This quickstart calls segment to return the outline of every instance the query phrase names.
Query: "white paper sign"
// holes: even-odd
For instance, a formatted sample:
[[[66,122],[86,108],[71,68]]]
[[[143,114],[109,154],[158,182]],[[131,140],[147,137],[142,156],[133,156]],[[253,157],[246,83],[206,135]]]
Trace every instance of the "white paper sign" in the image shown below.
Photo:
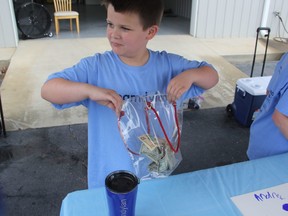
[[[231,197],[231,198],[234,203],[239,209],[244,216],[288,216],[288,183],[286,183],[281,185],[249,193],[237,196]]]

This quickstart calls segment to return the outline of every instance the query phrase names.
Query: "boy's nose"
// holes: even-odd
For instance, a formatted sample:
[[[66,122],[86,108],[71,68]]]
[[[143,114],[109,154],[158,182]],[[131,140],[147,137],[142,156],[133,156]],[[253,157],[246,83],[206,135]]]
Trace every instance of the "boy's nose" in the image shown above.
[[[115,29],[113,29],[111,33],[111,37],[114,38],[119,39],[120,37],[120,35],[119,30]]]

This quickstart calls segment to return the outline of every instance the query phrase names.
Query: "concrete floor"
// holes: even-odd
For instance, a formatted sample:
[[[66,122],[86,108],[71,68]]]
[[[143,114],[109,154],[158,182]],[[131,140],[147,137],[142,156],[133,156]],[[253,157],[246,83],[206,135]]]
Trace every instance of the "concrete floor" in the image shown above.
[[[80,18],[81,35],[69,31],[65,23],[58,36],[31,40],[20,40],[18,48],[0,48],[0,61],[3,65],[10,63],[1,87],[1,94],[8,137],[0,137],[0,188],[3,194],[6,210],[6,215],[12,216],[25,215],[59,215],[61,201],[67,193],[80,189],[86,188],[87,139],[86,109],[76,108],[63,111],[58,111],[40,97],[40,89],[49,74],[62,69],[76,63],[83,57],[110,49],[105,36],[105,25],[96,17],[89,23],[83,12]],[[185,111],[184,116],[182,142],[183,161],[177,169],[174,174],[208,168],[247,160],[246,155],[249,133],[249,128],[244,128],[228,117],[225,111],[225,106],[233,101],[236,81],[248,75],[240,70],[243,62],[248,69],[253,55],[255,38],[235,39],[198,39],[188,35],[189,29],[189,22],[183,18],[169,17],[163,19],[163,24],[158,36],[149,43],[149,48],[177,53],[188,58],[207,61],[214,65],[219,72],[220,80],[219,84],[205,94],[200,110]],[[288,49],[287,44],[280,44],[271,40],[268,51],[267,59],[275,61]],[[96,10],[103,11],[98,8],[81,8],[89,14]],[[259,60],[264,52],[264,47],[261,41],[259,47]],[[53,24],[50,31],[54,31]]]

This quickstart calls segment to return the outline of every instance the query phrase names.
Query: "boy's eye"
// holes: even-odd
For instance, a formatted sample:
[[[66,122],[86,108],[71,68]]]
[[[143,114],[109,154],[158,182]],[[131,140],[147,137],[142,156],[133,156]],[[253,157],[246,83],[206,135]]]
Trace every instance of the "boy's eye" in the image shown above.
[[[107,26],[111,28],[113,28],[114,25],[112,23],[108,22],[107,21]]]
[[[123,30],[126,31],[130,31],[131,29],[126,27],[122,27]]]
[[[125,26],[120,26],[118,27],[124,31],[131,31],[131,29]],[[108,27],[113,29],[115,26],[113,23],[107,21],[107,25]]]

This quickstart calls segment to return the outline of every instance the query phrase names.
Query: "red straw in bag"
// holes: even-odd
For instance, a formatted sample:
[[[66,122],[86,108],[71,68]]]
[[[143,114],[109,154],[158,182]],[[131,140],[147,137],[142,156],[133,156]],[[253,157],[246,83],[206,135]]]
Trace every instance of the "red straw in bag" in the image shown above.
[[[148,110],[152,110],[154,113],[159,123],[166,140],[169,146],[174,153],[176,153],[179,151],[180,145],[180,132],[179,123],[178,119],[177,112],[176,102],[173,102],[174,111],[175,119],[177,130],[178,139],[177,140],[177,145],[175,149],[174,147],[169,139],[169,138],[163,125],[159,115],[158,114],[156,110],[152,105],[151,102],[146,102],[146,106],[145,110],[146,116],[147,130],[149,134],[150,132],[150,126],[148,114]],[[131,150],[125,141],[120,126],[120,121],[121,117],[125,115],[125,111],[121,111],[120,116],[118,120],[118,128],[123,141],[128,151],[136,155],[141,155]]]
[[[177,113],[176,102],[173,102],[174,112],[176,124],[177,130],[177,134],[178,136],[176,150],[174,147],[169,139],[169,138],[163,125],[159,115],[158,114],[156,110],[151,104],[151,102],[147,102],[147,105],[146,110],[150,110],[151,109],[154,113],[159,123],[166,140],[168,143],[171,149],[174,153],[177,153],[180,147],[180,131],[178,118]],[[149,120],[147,116],[148,122]],[[149,114],[145,115],[148,116],[148,115]],[[149,126],[149,123],[148,124]],[[149,134],[149,131],[148,132]]]

